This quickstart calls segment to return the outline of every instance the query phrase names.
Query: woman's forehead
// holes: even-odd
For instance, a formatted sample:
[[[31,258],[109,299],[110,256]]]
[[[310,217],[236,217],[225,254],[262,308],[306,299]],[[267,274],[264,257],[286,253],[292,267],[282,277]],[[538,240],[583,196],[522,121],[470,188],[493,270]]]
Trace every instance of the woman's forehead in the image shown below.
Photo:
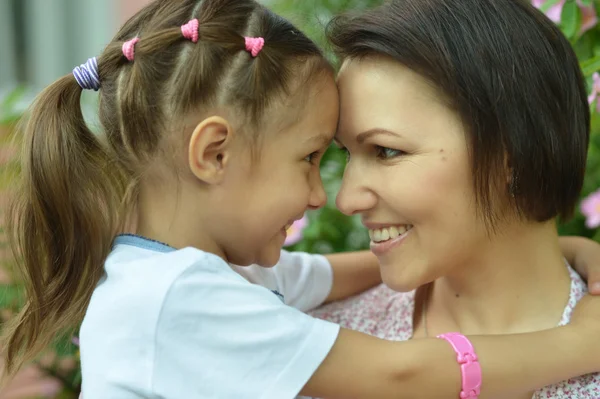
[[[395,101],[406,99],[410,101],[421,101],[425,102],[438,101],[443,97],[442,91],[424,77],[398,62],[388,57],[370,56],[359,59],[350,59],[344,62],[337,78],[340,95],[349,99],[353,97],[357,100],[361,97],[372,96],[386,96],[395,98]]]

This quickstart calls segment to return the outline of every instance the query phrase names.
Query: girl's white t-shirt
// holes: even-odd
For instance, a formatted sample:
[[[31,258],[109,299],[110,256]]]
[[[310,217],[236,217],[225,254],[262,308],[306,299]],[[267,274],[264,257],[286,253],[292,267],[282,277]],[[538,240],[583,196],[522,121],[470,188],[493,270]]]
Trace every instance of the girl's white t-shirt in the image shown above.
[[[323,303],[331,289],[333,278],[330,263],[322,256],[282,251],[282,258],[276,267],[267,269],[257,266],[241,267],[229,265],[217,256],[192,248],[176,250],[166,245],[136,236],[124,235],[117,238],[113,249],[105,263],[105,276],[95,289],[80,331],[83,392],[85,399],[106,399],[157,398],[279,399],[294,398],[328,354],[337,337],[339,326],[333,323],[313,318],[303,313]]]

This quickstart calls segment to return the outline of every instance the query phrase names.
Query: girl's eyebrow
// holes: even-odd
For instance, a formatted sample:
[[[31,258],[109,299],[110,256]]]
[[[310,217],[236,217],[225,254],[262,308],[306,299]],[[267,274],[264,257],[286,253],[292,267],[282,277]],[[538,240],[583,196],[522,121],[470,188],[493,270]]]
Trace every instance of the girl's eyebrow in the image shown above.
[[[327,146],[331,143],[333,134],[332,134],[324,133],[326,134],[321,134],[314,136],[306,140],[306,143],[311,144],[318,144],[321,146]]]

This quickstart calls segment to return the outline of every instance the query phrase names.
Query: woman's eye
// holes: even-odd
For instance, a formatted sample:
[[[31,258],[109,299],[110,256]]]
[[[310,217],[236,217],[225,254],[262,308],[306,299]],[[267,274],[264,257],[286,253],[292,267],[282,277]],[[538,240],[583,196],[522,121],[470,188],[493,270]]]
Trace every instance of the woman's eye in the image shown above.
[[[339,147],[339,150],[344,153],[344,154],[346,158],[346,162],[348,162],[350,159],[350,154],[349,150],[345,147]]]
[[[385,160],[388,159],[397,157],[402,155],[406,153],[402,151],[381,146],[375,146],[376,151],[377,155],[377,158]]]

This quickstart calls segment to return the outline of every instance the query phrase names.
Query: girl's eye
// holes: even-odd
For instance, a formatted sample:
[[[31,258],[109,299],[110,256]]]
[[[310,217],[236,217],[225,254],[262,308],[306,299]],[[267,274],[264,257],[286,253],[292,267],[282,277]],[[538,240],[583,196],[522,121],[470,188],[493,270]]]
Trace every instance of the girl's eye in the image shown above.
[[[378,158],[384,160],[397,157],[406,154],[403,151],[389,148],[381,146],[375,146],[377,157]]]
[[[312,164],[314,164],[318,158],[320,154],[320,151],[315,151],[307,156],[304,160]]]

